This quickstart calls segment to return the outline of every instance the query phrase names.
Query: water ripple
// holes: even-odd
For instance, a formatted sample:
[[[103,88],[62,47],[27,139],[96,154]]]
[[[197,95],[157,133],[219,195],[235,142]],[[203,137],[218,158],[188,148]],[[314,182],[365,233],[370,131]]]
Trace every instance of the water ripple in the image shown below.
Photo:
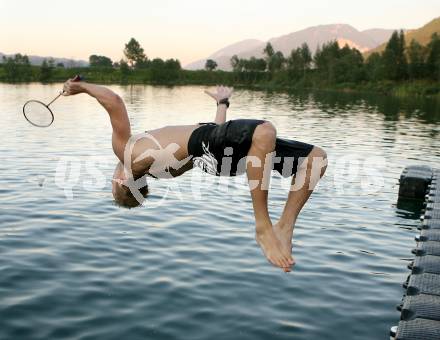
[[[20,106],[29,98],[50,98],[60,85],[0,85],[0,109],[2,113],[0,199],[0,339],[277,339],[386,339],[388,328],[399,320],[394,308],[401,296],[400,285],[407,275],[406,261],[410,259],[418,215],[416,207],[396,205],[399,175],[405,165],[419,163],[438,165],[440,145],[439,113],[430,111],[430,102],[403,102],[375,96],[365,97],[349,94],[272,94],[243,90],[237,91],[230,118],[267,118],[274,122],[280,135],[320,145],[327,149],[330,160],[328,172],[297,221],[293,249],[297,263],[292,274],[285,274],[268,264],[255,242],[251,202],[245,177],[224,180],[197,173],[176,179],[181,195],[171,195],[162,206],[128,210],[120,209],[112,203],[109,181],[115,162],[109,141],[110,127],[106,117],[95,101],[85,97],[64,98],[54,104],[55,124],[49,129],[33,129],[20,116]],[[203,87],[113,86],[126,101],[135,132],[168,124],[184,124],[213,119],[212,102],[202,96]],[[82,171],[72,187],[73,200],[69,200],[55,178],[58,162],[66,156],[76,157]],[[287,194],[285,183],[278,175],[273,177],[269,208],[274,219],[280,215]],[[89,161],[94,161],[106,179],[101,187],[86,187],[89,177],[86,168]],[[370,174],[375,168],[374,157],[383,159],[382,184],[369,184]],[[167,184],[152,180],[151,206],[159,202]],[[357,159],[358,168],[350,169],[341,160],[345,157]]]

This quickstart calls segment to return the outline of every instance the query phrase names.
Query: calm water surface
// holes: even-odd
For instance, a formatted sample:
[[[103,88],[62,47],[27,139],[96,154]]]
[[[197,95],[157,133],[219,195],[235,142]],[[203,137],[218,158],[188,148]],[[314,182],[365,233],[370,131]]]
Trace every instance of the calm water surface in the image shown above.
[[[53,106],[56,116],[54,125],[47,129],[32,128],[21,116],[21,105],[30,98],[49,100],[57,93],[60,85],[0,85],[0,203],[0,339],[361,339],[387,339],[389,327],[397,323],[399,314],[394,310],[402,295],[401,285],[408,272],[406,268],[416,231],[417,213],[396,205],[397,181],[403,166],[410,164],[440,165],[440,107],[434,101],[404,102],[387,97],[319,94],[272,94],[239,90],[235,95],[228,118],[256,118],[272,120],[280,135],[319,145],[327,149],[330,163],[326,176],[300,216],[295,230],[294,253],[297,263],[294,272],[286,274],[268,264],[254,241],[253,216],[245,176],[230,179],[211,177],[196,170],[170,182],[154,181],[150,183],[151,197],[146,207],[129,210],[117,207],[112,203],[110,179],[116,162],[110,144],[111,129],[105,111],[93,100],[84,95],[60,99]],[[211,100],[202,93],[203,87],[112,86],[126,101],[134,133],[170,124],[184,124],[213,120],[215,108]],[[274,219],[279,216],[286,194],[285,183],[274,175],[269,208]]]

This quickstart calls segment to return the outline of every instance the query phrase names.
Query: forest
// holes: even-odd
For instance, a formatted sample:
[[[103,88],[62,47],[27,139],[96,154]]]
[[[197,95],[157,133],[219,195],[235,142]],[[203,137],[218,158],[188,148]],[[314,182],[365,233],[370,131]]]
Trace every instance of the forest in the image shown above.
[[[81,74],[87,81],[101,83],[181,85],[190,84],[212,85],[221,83],[236,86],[266,89],[315,89],[380,92],[401,95],[440,95],[440,37],[437,33],[433,34],[429,43],[425,47],[413,39],[407,45],[403,31],[395,31],[390,38],[383,52],[374,52],[365,57],[360,51],[347,45],[341,48],[335,40],[318,47],[313,56],[306,42],[285,56],[279,51],[275,51],[270,42],[265,46],[262,58],[242,59],[235,55],[230,59],[232,71],[218,70],[215,60],[207,59],[204,70],[191,71],[183,69],[178,59],[164,59],[159,58],[149,59],[140,43],[132,37],[123,49],[124,58],[118,61],[112,61],[108,56],[90,55],[88,67],[74,67],[57,63],[52,59],[44,60],[40,66],[31,65],[28,56],[19,54],[2,58],[0,65],[0,82],[61,82],[76,74]]]

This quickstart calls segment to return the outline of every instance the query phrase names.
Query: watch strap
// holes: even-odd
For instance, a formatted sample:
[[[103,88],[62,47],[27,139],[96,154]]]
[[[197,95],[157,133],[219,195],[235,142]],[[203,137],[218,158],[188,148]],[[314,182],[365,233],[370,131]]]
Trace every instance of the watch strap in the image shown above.
[[[227,107],[228,109],[230,105],[229,99],[228,98],[224,98],[222,99],[219,101],[218,100],[217,106],[221,104],[225,104]]]

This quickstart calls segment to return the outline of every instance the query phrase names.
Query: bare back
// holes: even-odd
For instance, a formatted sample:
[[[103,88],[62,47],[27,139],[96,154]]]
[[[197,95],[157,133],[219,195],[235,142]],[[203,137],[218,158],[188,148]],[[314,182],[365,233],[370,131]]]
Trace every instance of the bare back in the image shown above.
[[[146,173],[156,177],[160,177],[160,173],[164,171],[168,172],[174,178],[193,168],[188,152],[188,141],[192,133],[199,125],[177,125],[175,126],[166,126],[133,136],[136,141],[132,153],[132,171],[138,175],[142,175]]]

